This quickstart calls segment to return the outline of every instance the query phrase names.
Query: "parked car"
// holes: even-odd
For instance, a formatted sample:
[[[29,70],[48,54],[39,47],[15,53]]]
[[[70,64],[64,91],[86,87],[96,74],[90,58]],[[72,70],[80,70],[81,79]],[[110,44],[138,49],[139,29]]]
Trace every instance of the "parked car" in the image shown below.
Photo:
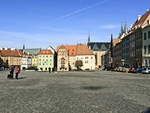
[[[150,67],[146,67],[148,68],[144,68],[142,71],[143,74],[149,74],[150,72]]]
[[[136,73],[141,73],[143,69],[144,68],[139,67],[137,68],[136,69]]]
[[[4,69],[4,67],[0,67],[0,71],[3,71]]]
[[[39,69],[36,67],[30,67],[25,70],[29,71],[37,71]]]
[[[136,73],[136,69],[133,67],[131,67],[128,72],[129,73]]]

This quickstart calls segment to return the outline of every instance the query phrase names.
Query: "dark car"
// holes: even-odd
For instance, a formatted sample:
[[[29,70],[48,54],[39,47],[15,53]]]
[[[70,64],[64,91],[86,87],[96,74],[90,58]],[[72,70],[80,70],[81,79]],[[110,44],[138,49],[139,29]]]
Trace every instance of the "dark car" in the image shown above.
[[[141,73],[143,69],[140,67],[139,66],[136,70],[136,73]]]
[[[136,69],[133,67],[131,67],[128,72],[129,73],[136,73]]]

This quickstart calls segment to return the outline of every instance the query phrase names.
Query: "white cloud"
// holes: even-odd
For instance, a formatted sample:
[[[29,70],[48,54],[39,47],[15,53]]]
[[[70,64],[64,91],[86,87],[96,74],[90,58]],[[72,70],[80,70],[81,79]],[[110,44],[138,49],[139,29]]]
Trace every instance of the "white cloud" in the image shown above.
[[[108,1],[109,0],[100,0],[100,1],[89,6],[75,10],[69,13],[57,18],[56,20],[63,19],[61,18],[66,18],[76,15],[85,11],[89,9],[91,9],[99,5],[101,5]]]

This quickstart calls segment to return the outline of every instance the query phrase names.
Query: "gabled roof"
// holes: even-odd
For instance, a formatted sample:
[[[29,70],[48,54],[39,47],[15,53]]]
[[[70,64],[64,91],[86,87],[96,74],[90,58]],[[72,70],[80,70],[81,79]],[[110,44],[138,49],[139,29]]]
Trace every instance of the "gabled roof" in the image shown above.
[[[132,28],[136,28],[134,27],[138,26],[142,27],[148,16],[150,16],[150,10],[148,10],[138,21],[138,18],[134,24],[133,24]]]
[[[94,51],[106,51],[110,49],[111,43],[109,42],[89,42],[88,45],[89,48]]]
[[[77,47],[77,55],[93,55],[93,53],[88,47],[86,44],[78,44]]]
[[[38,55],[49,55],[54,53],[49,49],[43,49],[39,51]]]

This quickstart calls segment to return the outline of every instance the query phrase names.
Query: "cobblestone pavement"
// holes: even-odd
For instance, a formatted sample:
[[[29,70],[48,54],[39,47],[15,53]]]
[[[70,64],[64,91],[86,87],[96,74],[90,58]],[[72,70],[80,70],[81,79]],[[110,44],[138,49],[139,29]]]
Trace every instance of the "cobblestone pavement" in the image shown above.
[[[21,72],[19,80],[9,80],[5,77],[9,72],[0,72],[0,113],[139,113],[144,110],[150,106],[150,78],[139,74],[138,75],[112,72],[62,72],[50,74],[46,72]]]

